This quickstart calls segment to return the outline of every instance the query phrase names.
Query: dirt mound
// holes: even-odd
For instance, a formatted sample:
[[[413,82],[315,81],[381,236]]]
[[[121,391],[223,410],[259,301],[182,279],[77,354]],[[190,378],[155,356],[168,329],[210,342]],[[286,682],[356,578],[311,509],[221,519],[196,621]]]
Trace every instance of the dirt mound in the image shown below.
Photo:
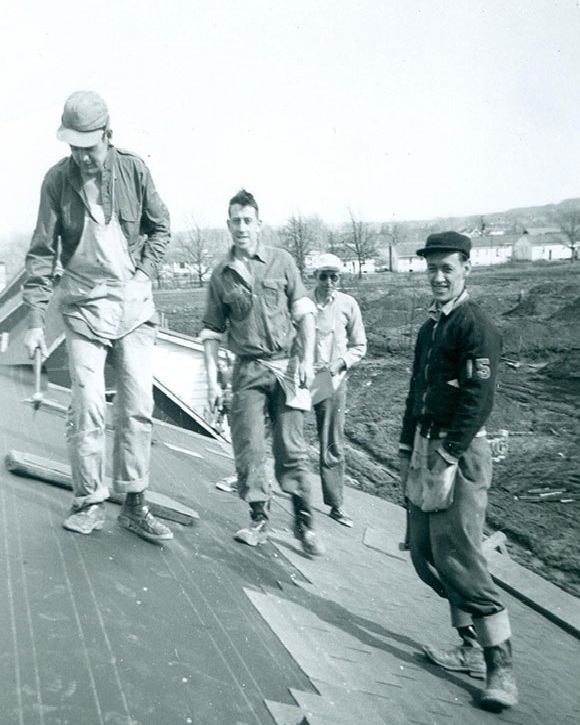
[[[561,380],[576,380],[580,379],[580,349],[574,349],[562,354],[558,359],[547,364],[541,371],[542,375],[552,379]]]
[[[530,295],[526,297],[514,308],[503,313],[503,316],[508,317],[523,317],[532,316],[538,314],[538,301],[537,297],[530,294]]]
[[[580,297],[577,297],[574,301],[564,306],[558,310],[552,315],[551,319],[563,321],[577,321],[580,317]]]

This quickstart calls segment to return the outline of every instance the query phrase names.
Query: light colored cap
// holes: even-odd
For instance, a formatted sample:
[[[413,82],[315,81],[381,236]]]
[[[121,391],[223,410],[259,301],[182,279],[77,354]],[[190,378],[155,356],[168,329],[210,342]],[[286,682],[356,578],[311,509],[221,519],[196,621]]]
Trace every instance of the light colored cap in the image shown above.
[[[343,268],[343,264],[339,257],[333,254],[322,254],[317,259],[314,264],[314,268],[316,271],[327,270],[342,272]]]
[[[92,91],[83,90],[72,93],[65,103],[61,121],[61,125],[57,131],[57,139],[73,146],[86,148],[96,145],[102,137],[103,131],[109,125],[109,113],[107,105],[100,95]]]

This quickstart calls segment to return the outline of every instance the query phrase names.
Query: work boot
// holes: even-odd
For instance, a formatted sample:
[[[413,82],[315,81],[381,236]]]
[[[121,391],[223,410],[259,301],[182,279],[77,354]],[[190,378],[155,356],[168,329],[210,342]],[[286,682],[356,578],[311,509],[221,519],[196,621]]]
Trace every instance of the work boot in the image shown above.
[[[485,679],[486,669],[483,650],[478,644],[476,647],[463,645],[460,645],[448,650],[436,648],[426,645],[423,650],[427,658],[432,662],[440,666],[449,671],[460,672],[465,672],[470,676],[477,679]]]
[[[244,543],[250,546],[257,546],[266,542],[268,537],[268,516],[269,502],[252,502],[250,505],[250,511],[251,521],[248,527],[240,529],[234,536],[235,540],[241,543]]]
[[[502,709],[516,705],[518,701],[518,693],[512,665],[512,653],[511,642],[509,639],[496,646],[483,648],[487,672],[486,686],[480,704],[483,709],[493,712],[501,712]]]
[[[136,494],[128,493],[117,520],[118,524],[122,527],[134,533],[140,537],[152,543],[160,543],[174,538],[173,532],[150,513],[149,506],[145,503],[145,493],[141,492]]]
[[[312,524],[312,516],[309,505],[305,502],[303,498],[297,495],[292,496],[295,520],[294,521],[294,535],[301,543],[304,553],[310,556],[319,556],[324,554],[324,548],[313,529]]]
[[[483,650],[472,626],[458,627],[458,632],[463,641],[463,644],[447,650],[433,647],[428,645],[423,647],[423,651],[429,660],[449,671],[464,672],[475,679],[485,679],[486,667]]]
[[[341,507],[332,507],[329,514],[330,518],[342,525],[346,527],[353,527],[353,521],[344,511]]]
[[[69,515],[63,523],[63,528],[75,532],[87,535],[93,531],[102,529],[105,521],[105,511],[103,502],[82,507],[79,507],[73,504],[70,511]]]

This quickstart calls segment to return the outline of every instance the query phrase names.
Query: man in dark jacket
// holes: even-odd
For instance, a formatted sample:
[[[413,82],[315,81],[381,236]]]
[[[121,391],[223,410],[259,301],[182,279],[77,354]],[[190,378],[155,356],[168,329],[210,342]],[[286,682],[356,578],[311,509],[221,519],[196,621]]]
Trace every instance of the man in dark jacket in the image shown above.
[[[486,313],[469,298],[465,285],[470,269],[471,239],[454,231],[430,235],[424,248],[416,252],[426,259],[428,276],[434,299],[417,339],[411,384],[406,404],[400,441],[401,478],[409,510],[409,542],[413,564],[421,579],[449,601],[452,624],[458,631],[463,643],[450,651],[426,646],[425,653],[430,660],[450,671],[464,671],[475,677],[488,677],[480,705],[495,712],[517,703],[517,690],[512,668],[510,619],[490,575],[482,549],[483,529],[492,470],[491,454],[484,427],[492,408],[501,348],[500,335]]]
[[[112,146],[108,109],[102,97],[91,91],[77,91],[67,99],[56,138],[70,145],[71,154],[49,169],[42,186],[38,219],[26,260],[28,278],[24,287],[24,299],[29,309],[29,326],[24,343],[32,357],[38,347],[47,355],[44,333],[44,316],[53,292],[54,274],[58,261],[65,270],[56,290],[57,303],[64,319],[71,380],[71,397],[66,430],[72,469],[74,501],[63,527],[85,535],[103,527],[105,515],[103,504],[109,494],[104,478],[105,456],[105,394],[104,367],[109,351],[117,373],[114,419],[113,483],[116,490],[127,495],[117,522],[123,527],[154,543],[174,538],[171,531],[151,515],[144,496],[148,484],[153,405],[153,348],[156,330],[151,278],[170,240],[169,212],[157,193],[147,167],[139,157]]]

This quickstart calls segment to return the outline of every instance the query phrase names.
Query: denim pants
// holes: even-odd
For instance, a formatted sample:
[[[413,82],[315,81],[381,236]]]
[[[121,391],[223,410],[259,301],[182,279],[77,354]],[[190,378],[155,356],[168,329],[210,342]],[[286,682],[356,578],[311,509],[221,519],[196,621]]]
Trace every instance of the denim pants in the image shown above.
[[[282,490],[301,497],[305,504],[310,503],[311,478],[303,429],[304,425],[304,411],[287,406],[284,392],[274,373],[255,360],[236,360],[232,381],[233,392],[230,417],[232,440],[240,498],[249,503],[270,501],[271,495],[271,485],[268,473],[268,456],[271,449],[273,455],[275,476]]]
[[[344,379],[333,395],[314,405],[319,442],[319,470],[322,487],[324,504],[331,507],[341,508],[343,501],[343,488],[345,468],[344,435],[346,395],[346,379]]]
[[[460,458],[456,477],[453,502],[448,509],[428,514],[409,501],[409,528],[411,557],[419,577],[437,593],[450,601],[452,627],[474,625],[482,646],[495,646],[510,637],[510,629],[507,611],[501,603],[498,590],[489,573],[482,546],[488,492],[492,471],[491,452],[486,437],[474,438],[466,453]],[[435,449],[441,441],[435,440],[430,443]]]
[[[119,493],[140,492],[148,487],[153,406],[153,350],[156,334],[156,326],[145,323],[123,337],[112,341],[112,347],[87,338],[67,329],[66,334],[71,380],[71,400],[68,411],[66,433],[73,478],[74,505],[80,507],[103,501],[108,497],[108,490],[105,480],[105,427],[106,411],[104,370],[108,352],[116,374],[116,391],[113,410],[114,436],[112,468],[114,490]]]

